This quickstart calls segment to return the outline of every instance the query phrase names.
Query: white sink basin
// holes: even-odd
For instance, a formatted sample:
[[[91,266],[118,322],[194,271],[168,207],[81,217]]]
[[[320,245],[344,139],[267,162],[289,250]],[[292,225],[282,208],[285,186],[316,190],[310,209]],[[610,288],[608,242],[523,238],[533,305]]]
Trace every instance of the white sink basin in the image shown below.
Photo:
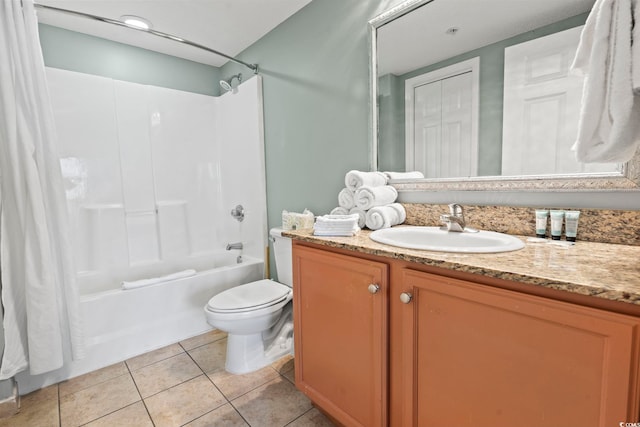
[[[406,226],[376,230],[370,234],[370,238],[377,242],[403,248],[462,253],[493,253],[519,250],[524,247],[524,243],[518,238],[505,234],[490,231],[468,232],[452,232],[436,227]]]

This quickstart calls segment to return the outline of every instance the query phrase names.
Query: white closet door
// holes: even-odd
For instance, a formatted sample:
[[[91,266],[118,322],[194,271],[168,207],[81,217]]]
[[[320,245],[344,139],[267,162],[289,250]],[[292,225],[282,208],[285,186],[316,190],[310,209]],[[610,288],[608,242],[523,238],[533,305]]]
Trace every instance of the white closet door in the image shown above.
[[[471,143],[471,110],[472,76],[470,72],[442,80],[442,145],[443,155],[441,159],[441,177],[465,177],[475,175],[473,149]]]
[[[420,171],[428,178],[464,177],[477,175],[477,134],[478,58],[408,79],[405,84],[406,106],[406,169]]]
[[[414,164],[412,169],[423,172],[426,178],[439,177],[441,172],[440,167],[442,131],[442,118],[441,89],[442,85],[441,80],[415,88],[414,114],[415,120],[413,153],[414,151]]]
[[[577,48],[582,26],[505,48],[505,61],[502,166],[502,175],[570,174],[575,173],[616,171],[616,164],[580,164],[571,149],[577,135],[579,112],[582,93],[583,78],[569,73],[569,69]]]

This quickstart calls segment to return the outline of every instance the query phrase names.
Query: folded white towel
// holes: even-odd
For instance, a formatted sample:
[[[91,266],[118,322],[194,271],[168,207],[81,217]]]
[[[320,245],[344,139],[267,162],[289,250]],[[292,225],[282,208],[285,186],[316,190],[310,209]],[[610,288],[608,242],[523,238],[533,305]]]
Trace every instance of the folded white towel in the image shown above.
[[[340,206],[335,208],[330,212],[330,215],[346,215],[350,214],[350,212],[349,210],[344,208]]]
[[[422,172],[418,171],[412,171],[410,172],[383,172],[387,177],[389,179],[419,179],[424,178],[424,174]]]
[[[377,186],[379,187],[362,186],[356,190],[355,197],[356,207],[360,209],[367,210],[373,207],[387,205],[395,202],[397,195],[397,190],[391,186]]]
[[[350,214],[348,215],[326,215],[317,217],[314,226],[314,235],[323,236],[352,236],[359,232],[358,222],[359,216],[356,214]]]
[[[406,212],[403,206],[397,202],[386,206],[375,207],[368,211],[366,215],[366,226],[372,230],[376,230],[389,227],[403,223],[406,218]]]
[[[358,222],[358,226],[361,228],[365,227],[366,221],[366,211],[362,209],[354,207],[354,208],[350,209],[349,213],[351,214],[355,214],[359,216]]]
[[[345,176],[345,184],[348,189],[355,191],[356,189],[365,185],[373,187],[386,185],[387,181],[387,178],[385,174],[381,172],[365,172],[354,170],[348,172]]]
[[[318,217],[314,225],[314,229],[346,229],[348,230],[353,228],[353,226],[357,224],[359,218],[357,214],[349,215],[326,215]]]
[[[357,226],[350,230],[318,230],[314,229],[314,236],[328,236],[347,237],[351,237],[356,235],[361,230]]]
[[[353,223],[345,224],[328,224],[326,225],[318,224],[314,226],[314,230],[327,231],[348,231],[352,230],[356,225],[357,227],[357,222],[351,222]]]
[[[354,191],[347,188],[343,188],[340,192],[338,196],[338,202],[339,206],[344,208],[348,210],[355,207]]]
[[[357,221],[358,217],[356,214],[338,215],[332,214],[327,215],[319,216],[316,219],[316,224],[327,224],[346,223],[350,223],[354,221]]]
[[[640,143],[640,99],[635,95],[632,81],[640,62],[637,54],[632,55],[632,14],[637,12],[636,0],[597,0],[593,7],[582,32],[572,69],[583,72],[586,76],[584,85],[577,140],[572,149],[576,151],[578,161],[586,163],[622,163],[631,159]],[[639,47],[635,45],[633,52]]]
[[[122,281],[122,289],[125,290],[136,289],[142,287],[148,286],[159,283],[185,278],[192,276],[196,274],[196,270],[189,269],[163,276],[152,278],[144,279],[133,281]]]

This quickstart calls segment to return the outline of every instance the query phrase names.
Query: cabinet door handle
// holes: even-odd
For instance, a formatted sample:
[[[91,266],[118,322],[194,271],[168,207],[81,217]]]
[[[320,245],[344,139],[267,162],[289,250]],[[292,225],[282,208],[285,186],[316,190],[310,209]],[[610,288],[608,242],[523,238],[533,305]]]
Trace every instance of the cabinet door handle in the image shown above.
[[[371,284],[368,286],[368,290],[371,294],[375,294],[379,292],[380,288],[380,286],[376,284]]]
[[[411,293],[405,292],[404,292],[400,294],[400,299],[402,303],[407,304],[411,302],[413,297]]]

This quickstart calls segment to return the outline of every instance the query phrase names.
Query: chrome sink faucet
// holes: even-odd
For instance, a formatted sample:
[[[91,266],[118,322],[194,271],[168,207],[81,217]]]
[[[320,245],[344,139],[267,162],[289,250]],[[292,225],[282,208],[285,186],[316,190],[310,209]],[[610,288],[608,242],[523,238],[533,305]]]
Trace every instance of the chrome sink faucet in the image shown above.
[[[456,203],[447,205],[449,206],[450,213],[441,215],[440,218],[441,222],[443,222],[447,230],[453,232],[461,232],[465,231],[465,227],[466,225],[464,217],[464,211],[462,206]]]

